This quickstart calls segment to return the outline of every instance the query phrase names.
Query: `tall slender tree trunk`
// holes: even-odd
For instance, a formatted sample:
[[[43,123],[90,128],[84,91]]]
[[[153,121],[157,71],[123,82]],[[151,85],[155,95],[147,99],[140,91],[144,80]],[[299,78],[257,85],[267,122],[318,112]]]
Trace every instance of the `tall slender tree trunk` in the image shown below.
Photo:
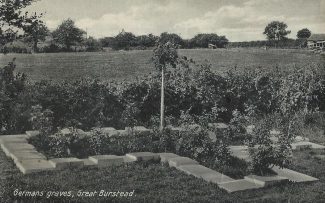
[[[161,98],[160,113],[160,131],[163,131],[164,127],[164,68],[163,66],[161,73]]]
[[[37,48],[38,41],[36,40],[34,40],[33,45],[33,50],[35,53],[38,52],[38,46]]]

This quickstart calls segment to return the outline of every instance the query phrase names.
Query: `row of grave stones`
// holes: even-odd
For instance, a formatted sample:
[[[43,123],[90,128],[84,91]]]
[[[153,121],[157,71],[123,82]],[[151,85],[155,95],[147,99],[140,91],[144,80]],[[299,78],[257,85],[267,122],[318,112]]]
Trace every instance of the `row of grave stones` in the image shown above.
[[[132,134],[145,135],[149,135],[153,131],[150,129],[148,129],[142,126],[137,126],[133,127],[127,127],[123,130],[118,130],[111,127],[107,127],[96,129],[101,133],[105,134],[109,136],[127,136]],[[325,148],[325,146],[320,145],[310,142],[308,138],[300,137],[302,136],[297,136],[294,140],[292,147],[293,149],[312,148]],[[80,129],[65,128],[58,131],[64,135],[73,133],[74,132],[82,136],[90,136],[93,132],[86,132]],[[198,129],[202,126],[195,124],[193,124],[185,127],[179,127],[167,126],[167,130],[168,129],[173,132],[178,132]],[[217,129],[216,133],[221,132],[229,127],[226,123],[209,123],[208,125]],[[277,141],[277,136],[282,132],[275,130],[270,131],[271,136],[271,140],[275,142]],[[213,142],[217,140],[215,132],[209,131],[208,135]],[[251,125],[246,127],[246,133],[251,134],[256,126]],[[39,134],[39,131],[26,131],[27,135],[32,136]]]
[[[105,167],[138,161],[158,160],[188,174],[212,183],[214,183],[228,192],[233,192],[245,190],[261,188],[267,186],[289,181],[298,182],[304,182],[315,181],[319,179],[287,169],[282,169],[275,167],[273,170],[279,175],[270,177],[264,177],[251,175],[239,180],[235,180],[223,174],[198,164],[195,160],[169,153],[160,153],[156,154],[148,152],[131,153],[124,156],[106,155],[91,156],[87,159],[67,158],[62,158],[47,160],[45,156],[37,151],[32,145],[28,144],[27,139],[38,134],[38,131],[27,131],[26,134],[18,135],[0,136],[0,141],[1,147],[5,154],[12,159],[21,172],[25,174],[33,173],[52,170],[59,170],[74,167]],[[246,146],[231,146],[230,149],[233,156],[247,160],[248,155]],[[128,133],[132,130],[133,132],[150,133],[150,130],[143,127],[136,127],[132,129],[127,127],[123,132],[118,130],[118,133]],[[102,132],[110,133],[117,131],[113,128],[102,128]],[[319,145],[312,143],[311,148],[325,148],[325,146]],[[226,124],[213,124],[222,129],[227,128]],[[68,129],[63,129],[61,133],[66,134],[71,133]],[[172,129],[180,131],[184,129],[181,128]],[[310,143],[307,141],[300,141],[305,142]],[[81,130],[79,133],[83,133]]]
[[[189,158],[170,153],[157,153],[145,152],[129,153],[124,156],[106,155],[102,155],[92,156],[87,159],[67,158],[59,158],[47,160],[44,155],[36,151],[34,147],[27,142],[28,135],[16,135],[12,136],[1,136],[1,147],[7,156],[12,158],[22,173],[27,174],[45,171],[60,170],[75,167],[96,167],[100,168],[138,161],[160,160],[161,162],[193,176],[218,185],[221,188],[225,189],[229,193],[233,192],[260,188],[277,184],[289,181],[299,182],[314,181],[318,179],[287,169],[274,168],[278,176],[265,177],[252,175],[247,176],[243,179],[236,180],[218,172],[198,164],[198,162]]]
[[[126,136],[134,134],[141,135],[148,135],[153,132],[151,129],[148,129],[143,126],[136,126],[134,127],[127,127],[123,130],[118,130],[114,128],[110,127],[106,127],[95,129],[98,131],[103,134],[110,136]],[[65,135],[73,133],[76,133],[81,136],[90,136],[94,133],[90,131],[86,132],[80,129],[66,128],[59,130],[59,133]],[[177,133],[183,131],[193,130],[201,128],[201,126],[196,124],[195,124],[184,127],[177,127],[169,126],[165,127],[168,129],[172,132],[176,132]],[[218,130],[222,131],[229,127],[227,125],[223,123],[209,123],[209,127],[214,127]],[[212,141],[216,141],[216,136],[213,132],[209,132],[209,137],[210,137]],[[33,135],[38,134],[38,131],[27,131],[27,133]]]

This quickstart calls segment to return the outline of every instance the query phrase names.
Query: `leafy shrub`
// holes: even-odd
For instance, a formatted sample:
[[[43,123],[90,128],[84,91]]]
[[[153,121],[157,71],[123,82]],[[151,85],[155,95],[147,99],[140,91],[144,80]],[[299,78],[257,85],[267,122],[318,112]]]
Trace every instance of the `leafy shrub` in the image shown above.
[[[315,112],[324,110],[325,96],[325,75],[322,67],[304,67],[304,69],[297,67],[290,71],[278,69],[268,70],[261,68],[254,70],[237,71],[233,69],[222,75],[212,71],[210,65],[206,64],[200,65],[185,57],[179,57],[175,63],[175,68],[166,71],[165,102],[165,114],[173,125],[183,124],[184,115],[191,119],[193,123],[198,123],[202,118],[211,123],[218,122],[234,123],[231,126],[233,141],[241,144],[246,135],[242,133],[243,128],[238,126],[240,122],[236,120],[236,114],[246,117],[259,119],[274,113],[292,114],[296,112],[305,111],[305,115]],[[0,110],[1,112],[0,123],[3,134],[21,133],[32,128],[29,118],[33,106],[39,105],[53,112],[53,128],[72,126],[72,123],[77,123],[79,128],[89,130],[94,127],[109,126],[117,128],[123,128],[127,126],[142,125],[146,126],[154,124],[152,118],[159,116],[160,96],[160,75],[155,73],[132,82],[112,83],[105,83],[95,80],[87,79],[76,81],[66,81],[54,83],[49,81],[43,81],[35,83],[26,83],[26,76],[19,74],[13,75],[14,63],[2,69]]]
[[[181,131],[180,133],[180,137],[177,141],[176,146],[176,154],[180,155],[194,158],[194,159],[203,161],[205,159],[212,156],[213,154],[213,147],[211,139],[208,136],[207,131],[206,131],[202,128],[198,126],[191,129],[185,131]]]
[[[239,159],[235,157],[229,157],[229,158],[226,163],[220,164],[222,163],[216,162],[215,161],[214,165],[208,167],[211,168],[212,168],[221,173],[236,179],[243,179],[244,177],[245,176],[250,173],[248,164],[247,163],[247,162],[241,159]]]
[[[27,101],[23,99],[26,88],[26,75],[24,74],[14,72],[16,67],[15,62],[15,57],[12,62],[11,62],[6,66],[0,70],[0,134],[8,134],[19,133],[22,129],[26,128],[30,128],[28,120],[29,115],[25,112],[27,111],[28,107]]]
[[[47,109],[43,111],[42,112],[42,107],[39,105],[35,105],[37,106],[32,106],[31,118],[30,118],[33,128],[33,130],[39,130],[41,135],[49,135],[54,132],[53,125],[53,113],[52,111]]]
[[[280,167],[284,167],[290,163],[290,159],[292,154],[291,148],[291,144],[296,136],[300,135],[302,123],[299,117],[294,116],[276,115],[272,115],[264,118],[257,122],[253,131],[252,138],[249,142],[249,153],[252,160],[250,166],[252,171],[258,174],[262,175],[266,173],[275,165]],[[271,130],[276,129],[281,133],[271,136]]]
[[[55,44],[51,43],[51,44],[45,46],[39,49],[41,50],[38,51],[42,52],[49,53],[55,53],[63,51],[61,50],[63,49],[59,46]]]

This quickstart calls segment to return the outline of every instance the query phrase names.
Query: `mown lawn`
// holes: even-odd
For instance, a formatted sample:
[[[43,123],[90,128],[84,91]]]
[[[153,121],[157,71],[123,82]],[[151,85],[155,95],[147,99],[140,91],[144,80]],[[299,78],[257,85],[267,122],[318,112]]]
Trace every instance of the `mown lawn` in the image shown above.
[[[152,61],[152,50],[138,50],[134,51],[118,51],[87,53],[69,53],[13,54],[4,55],[0,54],[0,67],[4,66],[16,56],[17,71],[26,73],[32,81],[47,80],[59,81],[66,80],[73,80],[87,77],[100,79],[102,81],[108,81],[115,80],[120,81],[134,79],[138,76],[149,74],[155,71]],[[306,50],[292,50],[272,49],[268,50],[258,49],[218,49],[214,50],[208,49],[193,49],[189,50],[179,50],[179,54],[191,58],[199,64],[208,63],[212,65],[212,70],[223,72],[237,66],[238,70],[242,69],[262,67],[268,69],[278,66],[282,69],[287,69],[296,65],[300,67],[308,66],[311,64],[325,64],[325,57],[307,52]]]
[[[324,151],[318,152],[308,150],[296,152],[292,168],[301,172],[311,175],[320,179],[320,181],[313,183],[288,184],[252,191],[240,192],[233,194],[229,194],[217,187],[216,185],[207,183],[202,180],[186,175],[174,169],[155,163],[139,163],[104,169],[77,169],[43,173],[32,175],[22,175],[14,165],[11,160],[7,159],[1,151],[0,156],[0,203],[11,203],[16,199],[23,200],[28,203],[35,201],[49,202],[54,200],[58,202],[167,202],[255,202],[325,202],[325,161],[313,158],[315,153],[324,153]],[[78,197],[78,190],[91,192],[104,190],[110,192],[130,192],[134,190],[133,197]],[[44,191],[44,197],[38,198],[22,198],[14,197],[14,193],[17,188],[20,191]],[[72,191],[73,197],[56,197],[46,198],[47,192],[51,191]]]

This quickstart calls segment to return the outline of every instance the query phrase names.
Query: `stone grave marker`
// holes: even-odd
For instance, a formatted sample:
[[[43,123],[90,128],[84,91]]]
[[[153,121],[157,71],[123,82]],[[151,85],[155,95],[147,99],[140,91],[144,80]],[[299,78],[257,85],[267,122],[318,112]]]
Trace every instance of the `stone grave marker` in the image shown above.
[[[178,169],[190,175],[192,175],[198,178],[201,178],[208,182],[213,182],[211,183],[219,184],[225,182],[233,181],[234,179],[231,178],[218,172],[208,168],[201,165],[196,164],[194,165],[183,165],[178,167]]]
[[[56,169],[64,169],[72,167],[80,167],[80,168],[84,166],[84,162],[81,160],[73,157],[71,158],[57,158],[49,160],[49,163],[53,165]]]
[[[159,154],[157,154],[149,152],[137,152],[133,153],[130,153],[126,154],[126,158],[127,157],[135,161],[144,161],[155,160],[159,160]]]
[[[275,172],[280,176],[288,178],[290,181],[295,182],[310,182],[317,181],[318,179],[307,175],[305,174],[300,173],[289,169],[284,168],[282,169],[279,167],[275,166],[271,169]]]
[[[170,159],[174,158],[179,157],[179,156],[173,153],[157,153],[159,154],[161,163],[167,164]]]
[[[187,157],[177,157],[170,159],[168,162],[170,167],[176,167],[176,168],[183,165],[193,165],[198,164],[198,162],[194,160]]]
[[[97,156],[92,156],[88,158],[99,166],[97,167],[105,167],[117,165],[120,165],[124,163],[124,159],[123,156],[109,155],[95,155]]]
[[[237,180],[221,183],[218,186],[223,189],[224,189],[229,193],[233,193],[233,192],[249,190],[262,188],[263,186],[263,185],[249,181],[244,179],[239,179],[241,180]]]
[[[34,159],[32,160],[22,160],[18,162],[16,162],[16,165],[20,171],[24,174],[28,174],[40,172],[45,171],[50,171],[55,170],[55,167],[46,160],[40,159]]]
[[[258,184],[262,185],[263,187],[268,186],[272,186],[278,184],[289,182],[288,178],[276,175],[274,176],[265,176],[249,175],[250,176],[245,176],[244,179],[252,182]]]

